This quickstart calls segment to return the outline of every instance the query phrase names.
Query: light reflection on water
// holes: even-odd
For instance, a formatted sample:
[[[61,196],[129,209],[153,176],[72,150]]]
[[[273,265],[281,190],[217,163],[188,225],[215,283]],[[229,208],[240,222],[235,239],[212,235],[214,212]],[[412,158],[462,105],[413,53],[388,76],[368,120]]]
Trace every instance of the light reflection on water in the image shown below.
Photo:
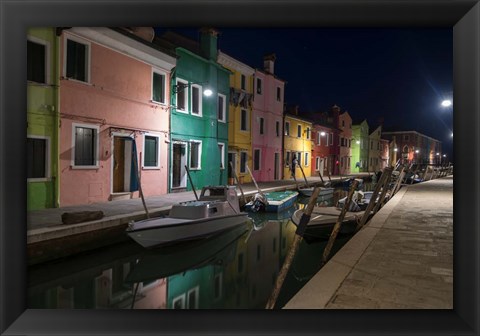
[[[299,197],[294,207],[280,214],[255,214],[243,225],[220,235],[204,240],[176,245],[148,251],[131,241],[55,262],[30,267],[28,274],[28,308],[70,308],[91,309],[120,308],[151,309],[264,309],[295,234],[295,225],[288,220],[295,209],[305,206],[309,199]],[[302,242],[285,281],[277,302],[277,308],[282,307],[319,269],[326,240]],[[321,205],[334,205],[339,198],[346,196],[346,191],[336,190],[333,197],[318,200]],[[349,236],[338,237],[332,251],[332,255],[349,240]]]

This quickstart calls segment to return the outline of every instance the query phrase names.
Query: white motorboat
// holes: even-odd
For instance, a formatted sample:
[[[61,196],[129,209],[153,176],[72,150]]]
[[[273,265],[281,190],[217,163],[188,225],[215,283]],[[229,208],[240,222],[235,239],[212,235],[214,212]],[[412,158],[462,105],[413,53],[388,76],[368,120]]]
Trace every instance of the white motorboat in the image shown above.
[[[248,220],[247,213],[240,211],[238,196],[234,186],[207,186],[202,189],[199,199],[195,201],[191,201],[183,202],[173,205],[168,216],[156,218],[151,218],[135,222],[129,223],[126,233],[134,240],[145,248],[149,248],[176,242],[204,238],[244,223]]]

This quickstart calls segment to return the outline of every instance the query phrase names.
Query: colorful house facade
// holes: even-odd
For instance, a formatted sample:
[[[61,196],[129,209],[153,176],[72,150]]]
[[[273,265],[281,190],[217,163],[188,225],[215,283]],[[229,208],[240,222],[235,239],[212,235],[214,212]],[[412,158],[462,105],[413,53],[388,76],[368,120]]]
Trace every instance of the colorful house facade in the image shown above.
[[[252,181],[251,177],[246,167],[252,167],[252,122],[253,82],[255,70],[247,65],[220,51],[218,53],[218,62],[231,71],[230,80],[230,93],[229,106],[228,129],[228,172],[229,184],[234,184],[234,172],[241,183],[247,183]],[[232,173],[232,165],[234,171]]]
[[[256,69],[254,76],[254,87],[253,112],[251,124],[252,140],[252,173],[256,181],[269,181],[278,180],[282,178],[281,164],[282,160],[282,122],[284,106],[284,94],[285,82],[274,75],[274,66],[276,58],[274,54],[264,56],[264,70],[260,70]]]
[[[318,123],[313,123],[312,142],[312,169],[311,173],[312,175],[320,173],[322,177],[327,176],[329,172],[328,167],[328,160],[330,153],[329,143],[329,139],[333,140],[333,136],[330,135],[334,133],[333,132],[332,128]]]
[[[147,27],[133,30],[118,28],[73,28],[58,30],[60,53],[60,73],[59,114],[60,118],[59,147],[60,206],[102,202],[122,198],[138,197],[140,178],[144,196],[163,194],[167,192],[168,161],[170,76],[176,62],[175,55],[165,51],[152,44],[153,30]]]
[[[397,152],[397,160],[401,158],[401,163],[406,164],[414,163],[435,164],[442,162],[441,157],[443,160],[442,146],[441,141],[415,131],[390,131],[388,132],[383,132],[384,138],[390,141],[395,138],[398,151]]]
[[[361,172],[367,172],[368,170],[369,128],[367,120],[365,119],[359,123],[352,125],[352,148],[351,171],[352,173]]]
[[[27,198],[27,210],[32,210],[59,207],[58,150],[58,78],[58,57],[59,53],[57,39],[54,28],[30,28],[27,33]]]
[[[380,144],[382,133],[382,126],[378,126],[374,131],[370,133],[369,138],[369,145],[368,149],[369,153],[369,160],[368,167],[369,171],[374,172],[378,172],[381,168],[381,151]]]
[[[339,115],[339,123],[338,127],[341,131],[340,134],[340,155],[339,162],[340,160],[339,169],[339,173],[342,175],[347,175],[351,173],[351,157],[352,129],[352,119],[349,113],[346,111]]]
[[[313,122],[298,116],[298,107],[291,113],[285,113],[284,120],[284,166],[284,178],[287,179],[292,177],[292,171],[293,173],[295,178],[303,178],[302,169],[306,177],[310,177],[312,169],[311,168],[312,163],[311,159],[312,151],[312,136]],[[294,159],[298,160],[294,165]],[[293,171],[291,167],[295,167]]]
[[[207,185],[227,184],[227,174],[228,128],[230,89],[229,81],[230,71],[217,62],[217,38],[218,32],[212,29],[202,29],[200,33],[200,41],[198,42],[169,31],[154,41],[158,44],[173,49],[179,57],[172,78],[172,108],[170,117],[171,139],[169,146],[170,159],[169,192],[192,190],[192,183],[195,189],[199,189]],[[189,181],[187,167],[193,182]]]

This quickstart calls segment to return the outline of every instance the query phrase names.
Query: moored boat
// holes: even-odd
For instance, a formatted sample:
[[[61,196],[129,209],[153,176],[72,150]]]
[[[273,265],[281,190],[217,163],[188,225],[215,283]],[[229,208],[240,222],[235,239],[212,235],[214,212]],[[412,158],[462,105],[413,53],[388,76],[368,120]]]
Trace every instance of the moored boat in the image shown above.
[[[258,211],[273,212],[280,212],[292,207],[299,194],[297,191],[286,190],[286,191],[271,192],[263,193],[263,197],[256,197],[245,205],[245,210],[254,212]]]
[[[327,187],[320,187],[320,191],[318,197],[323,197],[333,195],[334,189],[335,188]],[[315,188],[313,187],[304,187],[302,188],[298,188],[299,193],[303,195],[303,196],[311,197]]]
[[[130,223],[126,231],[127,235],[144,247],[149,248],[182,241],[204,238],[244,223],[248,220],[246,212],[240,211],[238,196],[234,186],[207,186],[202,189],[201,194],[198,200],[183,202],[173,205],[168,216],[156,218],[152,218]]]

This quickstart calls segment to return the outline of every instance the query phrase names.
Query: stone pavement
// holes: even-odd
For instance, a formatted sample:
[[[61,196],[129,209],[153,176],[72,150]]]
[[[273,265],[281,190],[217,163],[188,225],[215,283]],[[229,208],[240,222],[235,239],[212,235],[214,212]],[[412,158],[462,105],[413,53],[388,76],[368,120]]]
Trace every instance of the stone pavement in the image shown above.
[[[416,309],[422,308],[433,309],[453,309],[453,175],[402,188],[372,219],[364,228],[360,231],[285,305],[284,309]]]

